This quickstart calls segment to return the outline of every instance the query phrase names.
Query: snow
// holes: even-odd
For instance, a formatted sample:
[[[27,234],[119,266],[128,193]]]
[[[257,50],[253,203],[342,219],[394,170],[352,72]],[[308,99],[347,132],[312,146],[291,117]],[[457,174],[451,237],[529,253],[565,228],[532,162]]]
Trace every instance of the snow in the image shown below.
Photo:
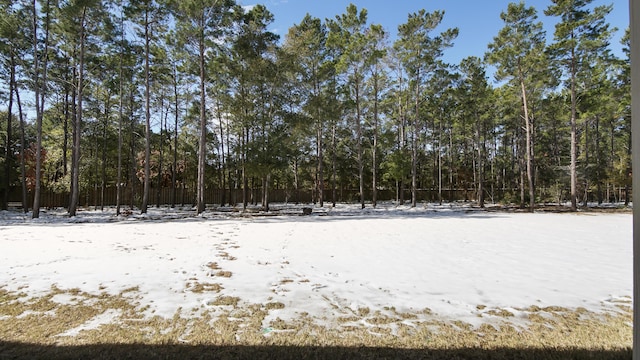
[[[67,218],[62,210],[45,211],[37,221],[15,212],[0,212],[0,288],[36,296],[50,292],[53,286],[98,294],[104,291],[131,297],[143,307],[148,305],[147,316],[171,317],[179,311],[182,316],[197,316],[200,311],[211,309],[219,296],[238,297],[242,304],[282,303],[284,307],[271,310],[263,325],[277,318],[288,320],[307,314],[320,323],[330,323],[341,316],[367,311],[428,314],[443,320],[460,320],[476,326],[492,319],[491,310],[504,309],[515,315],[510,321],[518,323],[523,310],[532,306],[543,307],[582,308],[595,312],[616,312],[618,304],[630,301],[632,290],[632,215],[628,213],[520,213],[504,211],[483,211],[466,206],[421,205],[413,208],[386,203],[375,209],[361,209],[356,205],[316,208],[311,216],[299,216],[301,208],[282,204],[269,214],[256,212],[251,215],[224,209],[195,216],[192,210],[151,209],[146,216],[116,217],[112,211],[82,211],[77,218]],[[107,312],[80,326],[86,328],[98,326],[119,314]],[[58,302],[69,302],[70,298],[59,297]],[[198,284],[210,291],[197,291]]]
[[[103,313],[98,315],[77,327],[68,330],[56,336],[77,336],[81,331],[86,330],[98,329],[101,325],[108,324],[116,318],[121,315],[122,312],[114,309],[108,309]]]

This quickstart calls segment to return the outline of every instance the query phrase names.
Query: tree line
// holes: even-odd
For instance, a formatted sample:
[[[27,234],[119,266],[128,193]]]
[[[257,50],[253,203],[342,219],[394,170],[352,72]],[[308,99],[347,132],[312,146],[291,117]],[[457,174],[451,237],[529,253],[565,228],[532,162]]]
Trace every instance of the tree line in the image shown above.
[[[312,189],[314,203],[336,202],[338,189],[356,189],[362,208],[368,200],[375,208],[379,191],[393,189],[397,200],[416,206],[420,189],[436,190],[438,202],[453,200],[452,191],[462,189],[482,207],[486,199],[519,204],[533,210],[537,203],[569,201],[575,211],[581,202],[618,200],[621,193],[628,202],[631,172],[629,31],[622,39],[624,58],[615,57],[610,46],[615,29],[605,20],[614,5],[592,6],[592,0],[551,0],[543,15],[557,20],[553,39],[549,44],[537,10],[521,2],[510,3],[499,16],[505,25],[494,37],[483,58],[469,56],[456,65],[444,62],[442,53],[455,44],[458,28],[436,31],[446,14],[442,11],[410,13],[391,42],[390,30],[369,22],[366,10],[349,4],[344,13],[323,21],[308,14],[282,38],[268,30],[274,15],[264,6],[243,7],[231,0],[51,0],[1,1],[0,31],[0,98],[6,106],[0,118],[4,141],[1,146],[0,208],[7,209],[12,190],[19,189],[23,209],[38,218],[42,190],[69,194],[68,215],[75,216],[83,190],[117,188],[116,207],[118,215],[125,203],[146,213],[154,192],[170,188],[173,207],[180,187],[194,189],[197,213],[205,211],[205,189],[222,189],[222,205],[232,202],[231,191],[240,191],[244,209],[253,200],[269,210],[269,189]],[[490,82],[487,72],[493,72],[496,82]],[[261,199],[251,198],[256,189]]]

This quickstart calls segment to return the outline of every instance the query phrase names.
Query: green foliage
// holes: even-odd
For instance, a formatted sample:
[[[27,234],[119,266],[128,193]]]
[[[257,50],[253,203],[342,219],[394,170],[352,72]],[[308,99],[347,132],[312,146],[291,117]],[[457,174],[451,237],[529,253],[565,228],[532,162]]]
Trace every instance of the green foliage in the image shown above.
[[[391,183],[398,181],[406,181],[409,177],[411,173],[411,156],[407,149],[399,149],[389,153],[384,162],[382,162],[381,167],[384,171],[382,176],[384,181]]]
[[[43,148],[47,151],[41,180],[46,189],[68,192],[71,181],[72,127],[79,114],[79,95],[83,95],[80,140],[79,188],[84,192],[123,183],[127,203],[137,203],[143,172],[145,138],[149,139],[150,175],[153,186],[172,187],[174,178],[177,186],[241,189],[245,183],[259,191],[267,178],[273,186],[317,191],[322,187],[325,199],[334,187],[363,201],[375,189],[409,190],[414,182],[416,190],[436,190],[446,199],[455,200],[456,189],[479,201],[481,193],[496,201],[520,202],[526,168],[526,124],[523,109],[527,105],[534,181],[541,201],[564,201],[569,187],[572,80],[574,86],[578,174],[582,189],[601,199],[606,190],[630,184],[630,132],[629,61],[612,57],[609,47],[612,31],[605,18],[612,6],[592,6],[592,1],[554,0],[544,14],[558,18],[553,44],[547,46],[537,10],[520,2],[510,3],[500,17],[505,24],[489,45],[485,58],[467,57],[459,64],[444,64],[441,55],[455,43],[457,28],[440,30],[445,13],[441,11],[416,10],[397,29],[397,40],[389,45],[390,30],[369,22],[367,10],[351,5],[333,19],[321,20],[308,14],[289,30],[282,42],[269,28],[274,18],[265,5],[243,8],[231,0],[158,0],[105,2],[98,0],[76,0],[56,3],[51,12],[49,78],[43,122]],[[27,94],[33,91],[30,2],[0,2],[4,17],[0,24],[0,100],[8,104],[8,75],[15,70],[18,79],[12,111],[17,116],[17,93],[25,114],[33,112]],[[10,152],[19,153],[19,118],[13,116]],[[78,89],[80,42],[85,39],[84,85]],[[26,144],[34,142],[36,129],[31,119],[25,119]],[[10,184],[20,184],[19,162],[12,164]],[[4,178],[7,140],[0,141],[0,164]],[[488,83],[486,72],[494,65],[496,84]],[[42,42],[46,11],[37,19]],[[6,114],[0,113],[0,134],[6,134]],[[629,31],[621,41],[628,58]],[[575,61],[575,74],[570,73],[570,61]],[[148,79],[148,114],[145,94]]]

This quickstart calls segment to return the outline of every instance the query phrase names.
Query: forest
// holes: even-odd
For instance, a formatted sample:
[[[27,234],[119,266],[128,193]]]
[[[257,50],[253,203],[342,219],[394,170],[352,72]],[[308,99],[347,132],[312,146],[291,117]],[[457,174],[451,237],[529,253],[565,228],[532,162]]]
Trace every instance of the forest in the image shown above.
[[[318,19],[309,14],[291,27],[283,38],[268,30],[274,15],[263,5],[244,7],[231,0],[0,0],[0,135],[0,210],[15,204],[38,219],[41,207],[65,207],[73,217],[81,206],[115,206],[117,214],[127,210],[146,213],[149,206],[191,204],[199,215],[208,204],[239,206],[258,204],[267,212],[271,201],[307,201],[321,206],[347,201],[375,207],[378,201],[421,202],[475,201],[482,208],[487,201],[520,206],[531,211],[542,203],[567,203],[573,211],[590,202],[630,202],[631,150],[629,31],[620,39],[613,39],[614,28],[605,20],[614,5],[592,6],[592,0],[551,0],[544,10],[512,2],[499,16],[504,25],[489,44],[483,58],[471,56],[454,65],[443,61],[443,51],[455,45],[458,28],[440,29],[445,12],[418,10],[394,30],[369,22],[366,9],[351,5],[332,19]],[[555,33],[548,37],[539,19],[544,16],[555,20]],[[623,44],[623,59],[611,53],[612,40]]]

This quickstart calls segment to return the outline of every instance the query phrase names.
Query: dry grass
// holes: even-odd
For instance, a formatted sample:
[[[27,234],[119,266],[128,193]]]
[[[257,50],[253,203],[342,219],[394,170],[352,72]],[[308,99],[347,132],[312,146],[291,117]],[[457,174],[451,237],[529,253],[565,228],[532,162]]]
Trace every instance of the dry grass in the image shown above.
[[[511,312],[507,310],[503,309],[494,309],[487,311],[486,314],[506,318],[510,317],[514,317],[514,314]]]
[[[196,281],[193,282],[195,283],[188,283],[186,284],[186,288],[190,291],[195,293],[214,292],[218,293],[219,292],[224,289],[220,284],[214,283],[200,283]]]
[[[264,324],[269,313],[286,307],[283,303],[245,304],[238,297],[220,296],[207,304],[218,308],[209,310],[205,309],[196,316],[178,312],[170,319],[144,316],[145,307],[138,303],[134,289],[115,295],[86,293],[78,290],[63,290],[53,287],[48,295],[34,298],[0,289],[0,358],[33,357],[32,351],[53,351],[57,347],[42,349],[37,346],[72,346],[79,352],[78,346],[92,344],[88,351],[122,351],[133,345],[137,351],[164,351],[170,355],[176,345],[180,350],[175,357],[187,354],[197,358],[202,354],[189,351],[207,351],[208,347],[215,346],[218,351],[239,351],[218,358],[250,357],[251,351],[288,351],[289,357],[341,358],[375,357],[388,351],[395,351],[383,357],[392,358],[458,357],[542,359],[547,358],[627,358],[632,340],[632,313],[625,302],[617,313],[592,313],[584,309],[567,309],[555,307],[518,309],[529,323],[526,328],[508,325],[513,313],[507,310],[478,308],[494,315],[500,323],[476,328],[459,321],[443,321],[427,309],[414,313],[402,313],[391,307],[380,311],[361,307],[348,316],[336,318],[330,326],[320,325],[317,320],[304,313],[292,320],[277,318]],[[110,322],[93,329],[82,330],[75,336],[59,336],[66,331],[76,328],[109,310],[117,310],[117,316]],[[195,283],[191,290],[214,291],[217,284]],[[90,354],[78,352],[78,357],[95,357]],[[377,349],[373,355],[365,349]],[[31,344],[26,348],[14,344]],[[61,297],[67,301],[58,302]]]
[[[230,278],[232,276],[232,272],[228,271],[219,271],[215,273],[216,278],[217,277],[221,277]]]
[[[236,297],[226,296],[220,296],[216,298],[216,299],[209,303],[209,305],[218,306],[231,306],[235,307],[239,304],[240,298]]]
[[[225,260],[232,261],[237,260],[237,258],[233,256],[231,256],[228,252],[224,251],[220,251],[218,254],[221,258]]]
[[[219,270],[221,269],[217,263],[218,262],[211,262],[206,265],[209,269],[214,270]]]
[[[270,302],[265,305],[265,308],[266,310],[281,309],[285,308],[285,306],[283,303],[279,302]]]

